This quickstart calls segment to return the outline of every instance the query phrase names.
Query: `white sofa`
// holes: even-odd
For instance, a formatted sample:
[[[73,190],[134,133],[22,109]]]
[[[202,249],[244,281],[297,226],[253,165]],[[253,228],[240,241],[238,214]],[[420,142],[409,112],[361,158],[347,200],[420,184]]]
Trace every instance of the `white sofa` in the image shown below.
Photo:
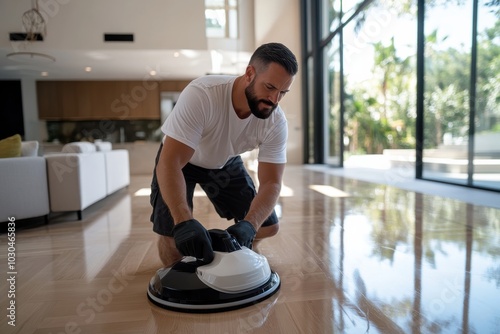
[[[77,211],[79,221],[82,219],[82,211],[88,207],[120,189],[128,186],[130,181],[128,150],[111,150],[111,143],[100,143],[76,142],[64,145],[61,153],[45,154],[50,200],[50,208],[52,212]]]
[[[43,157],[38,156],[38,142],[34,141],[22,142],[21,157],[7,158],[0,159],[0,173],[2,180],[2,186],[0,190],[0,222],[7,222],[10,217],[16,220],[39,217],[44,216],[47,221],[50,210],[49,205],[48,186],[46,172],[46,163]]]
[[[127,150],[123,149],[117,150],[103,151],[105,159],[106,177],[106,192],[108,196],[118,190],[128,186],[130,183],[130,175],[129,154]]]

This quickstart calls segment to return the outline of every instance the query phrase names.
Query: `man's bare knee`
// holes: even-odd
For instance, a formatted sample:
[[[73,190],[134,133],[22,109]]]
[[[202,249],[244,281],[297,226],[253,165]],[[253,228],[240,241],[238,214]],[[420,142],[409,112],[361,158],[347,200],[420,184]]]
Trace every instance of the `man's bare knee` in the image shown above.
[[[277,234],[279,230],[279,223],[271,225],[260,227],[258,231],[255,239],[257,239],[257,240],[266,238],[271,237]]]
[[[159,256],[162,262],[165,267],[169,267],[182,258],[182,256],[175,246],[175,242],[172,237],[164,236],[160,235],[157,243],[158,247]]]

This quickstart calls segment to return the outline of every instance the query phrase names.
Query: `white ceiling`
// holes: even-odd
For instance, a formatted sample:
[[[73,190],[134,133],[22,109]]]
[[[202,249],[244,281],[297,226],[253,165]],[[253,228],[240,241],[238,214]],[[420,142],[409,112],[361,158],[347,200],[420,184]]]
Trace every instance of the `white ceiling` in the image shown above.
[[[138,80],[151,78],[151,71],[155,71],[158,80],[190,79],[210,73],[241,74],[247,64],[249,56],[247,53],[240,53],[228,51],[184,50],[51,50],[45,53],[57,59],[53,62],[22,57],[18,60],[8,59],[7,54],[15,52],[8,49],[0,48],[0,79],[12,79],[33,78],[39,80]],[[215,59],[223,59],[212,61],[212,52],[216,52]],[[92,67],[90,72],[85,71],[85,67]],[[42,76],[42,72],[47,72],[47,76]]]
[[[22,17],[24,12],[34,7],[32,0],[22,0],[10,1],[0,0],[0,79],[16,79],[29,78],[40,80],[139,80],[151,77],[150,71],[155,70],[158,80],[190,79],[209,73],[241,74],[250,58],[250,52],[236,51],[237,47],[211,43],[205,36],[204,0],[191,0],[187,1],[171,0],[38,0],[38,6],[47,23],[47,34],[42,42],[14,42],[9,40],[9,32],[24,32]],[[7,58],[8,53],[31,52],[46,54],[54,58],[54,63],[27,57],[16,60]],[[103,42],[103,33],[134,33],[134,42]],[[93,69],[89,72],[85,71],[86,66]],[[42,76],[42,72],[47,72],[47,76]]]

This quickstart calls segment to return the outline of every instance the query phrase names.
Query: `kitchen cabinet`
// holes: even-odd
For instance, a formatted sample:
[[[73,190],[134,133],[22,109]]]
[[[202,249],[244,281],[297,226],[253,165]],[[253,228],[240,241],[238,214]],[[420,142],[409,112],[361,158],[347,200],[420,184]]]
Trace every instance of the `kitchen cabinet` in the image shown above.
[[[191,80],[169,81],[144,81],[37,81],[37,95],[39,118],[45,120],[100,120],[104,119],[117,120],[160,120],[160,92],[165,90],[172,91],[181,91]]]

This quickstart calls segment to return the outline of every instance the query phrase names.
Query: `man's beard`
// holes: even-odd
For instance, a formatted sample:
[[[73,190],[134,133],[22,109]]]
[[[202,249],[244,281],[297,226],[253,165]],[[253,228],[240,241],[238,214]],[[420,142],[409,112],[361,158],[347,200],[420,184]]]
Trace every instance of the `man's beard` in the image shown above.
[[[250,108],[252,114],[256,117],[262,119],[267,119],[277,107],[279,104],[274,104],[270,101],[262,99],[259,100],[256,96],[254,90],[254,81],[245,89],[245,93],[247,100],[247,102]],[[259,109],[259,103],[262,103],[272,108],[269,109],[265,108],[266,109]]]

